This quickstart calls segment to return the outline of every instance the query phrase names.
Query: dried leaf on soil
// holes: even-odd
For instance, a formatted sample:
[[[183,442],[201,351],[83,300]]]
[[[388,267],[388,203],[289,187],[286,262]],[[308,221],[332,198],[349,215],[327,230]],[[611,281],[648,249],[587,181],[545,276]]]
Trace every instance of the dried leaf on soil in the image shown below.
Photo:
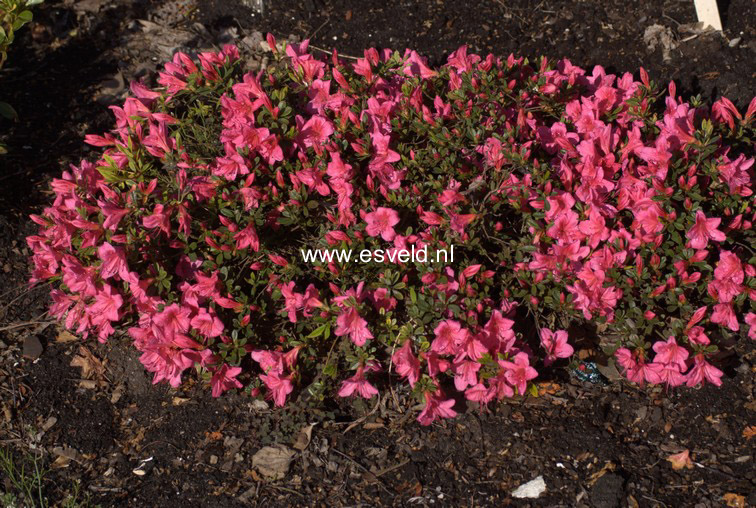
[[[725,501],[727,506],[731,508],[746,508],[746,503],[745,496],[740,495],[733,493],[728,493],[723,496],[723,500]]]
[[[307,448],[311,440],[312,432],[313,429],[316,424],[311,424],[302,428],[298,433],[294,441],[293,446],[296,449],[301,451]]]
[[[296,452],[287,446],[281,445],[265,446],[255,454],[252,459],[252,466],[260,473],[264,476],[270,479],[277,480],[284,478]]]
[[[67,330],[62,330],[56,337],[56,342],[63,343],[73,342],[80,340],[79,338]]]
[[[71,361],[70,366],[80,368],[82,380],[79,385],[84,388],[93,388],[97,385],[104,385],[107,380],[105,376],[105,369],[103,363],[97,358],[84,346],[80,346],[78,353]],[[95,381],[95,383],[90,382]]]
[[[173,396],[172,403],[174,406],[178,406],[182,405],[187,402],[191,399],[184,397],[176,397],[178,396],[174,397]]]
[[[682,470],[683,468],[692,469],[693,465],[689,455],[690,454],[689,450],[685,450],[679,453],[668,456],[667,459],[671,464],[674,470]]]
[[[610,461],[605,464],[600,470],[592,474],[588,482],[588,485],[592,486],[605,474],[609,471],[613,471],[617,468],[614,463]]]

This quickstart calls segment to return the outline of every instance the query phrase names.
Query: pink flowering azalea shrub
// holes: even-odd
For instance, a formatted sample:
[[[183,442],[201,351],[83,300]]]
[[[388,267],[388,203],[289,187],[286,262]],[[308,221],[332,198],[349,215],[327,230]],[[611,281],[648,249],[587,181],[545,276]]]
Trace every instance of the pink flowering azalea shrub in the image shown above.
[[[74,332],[106,341],[117,330],[126,331],[154,379],[178,386],[189,375],[206,381],[215,397],[235,387],[271,398],[278,406],[306,391],[313,397],[377,397],[389,379],[405,381],[424,408],[417,419],[424,424],[456,415],[454,391],[482,405],[527,393],[542,369],[574,361],[575,343],[566,331],[576,325],[597,330],[596,345],[611,353],[630,382],[671,385],[721,384],[718,357],[739,340],[756,339],[756,272],[753,187],[756,99],[744,113],[724,98],[710,107],[681,101],[671,83],[666,95],[658,91],[642,69],[639,82],[630,74],[609,75],[599,66],[588,72],[566,61],[531,64],[521,58],[479,57],[460,47],[442,68],[431,69],[417,53],[368,50],[356,63],[332,56],[327,62],[308,52],[307,42],[276,51],[274,65],[259,73],[245,72],[234,47],[199,55],[198,62],[179,52],[160,74],[158,89],[132,83],[133,96],[115,108],[116,128],[103,135],[87,135],[86,142],[103,149],[96,160],[80,162],[51,183],[56,200],[36,217],[40,233],[27,239],[34,253],[32,282],[52,281],[52,313]],[[383,251],[392,261],[363,263],[343,260],[304,262],[303,249]],[[454,247],[454,260],[399,261],[395,254],[405,249],[449,250]]]

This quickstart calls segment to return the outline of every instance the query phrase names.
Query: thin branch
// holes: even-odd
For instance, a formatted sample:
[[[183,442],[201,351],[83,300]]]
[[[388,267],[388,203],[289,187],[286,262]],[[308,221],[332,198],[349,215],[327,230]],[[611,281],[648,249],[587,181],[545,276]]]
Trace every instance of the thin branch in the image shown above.
[[[5,326],[6,327],[0,327],[0,331],[7,331],[31,326],[40,325],[48,325],[55,322],[54,318],[49,320],[38,321],[30,321],[17,323]]]
[[[309,47],[318,51],[320,51],[329,55],[333,55],[333,52],[324,49],[310,44]],[[355,60],[355,61],[361,59],[358,57],[356,57],[344,54],[339,53],[338,56],[344,58]]]

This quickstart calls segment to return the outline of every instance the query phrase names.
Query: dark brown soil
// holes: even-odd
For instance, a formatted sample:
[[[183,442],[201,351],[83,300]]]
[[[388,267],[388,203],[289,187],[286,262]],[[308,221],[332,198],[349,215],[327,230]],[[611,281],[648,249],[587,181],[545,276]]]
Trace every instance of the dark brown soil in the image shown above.
[[[756,81],[756,9],[752,0],[733,0],[719,3],[725,29],[724,34],[701,36],[678,45],[665,63],[660,47],[651,53],[642,39],[646,28],[655,24],[670,28],[679,42],[688,37],[683,26],[697,21],[694,7],[688,0],[670,1],[617,0],[590,1],[554,0],[493,0],[471,1],[435,0],[420,1],[406,0],[321,0],[245,2],[249,5],[265,4],[263,15],[243,3],[224,0],[202,0],[200,6],[199,19],[216,29],[229,26],[308,38],[316,46],[358,56],[368,47],[400,49],[411,48],[428,57],[433,64],[445,63],[448,54],[464,43],[477,53],[536,57],[544,54],[551,58],[570,58],[573,64],[589,68],[598,64],[613,72],[636,72],[641,65],[659,82],[676,81],[680,92],[686,95],[702,94],[705,98],[724,95],[743,107],[752,99]],[[729,43],[737,38],[737,44],[731,48]]]
[[[722,506],[742,499],[743,506],[756,504],[753,442],[748,429],[756,425],[753,376],[755,364],[752,344],[740,349],[721,388],[683,389],[668,393],[617,383],[607,386],[585,383],[558,371],[553,388],[539,397],[503,404],[484,414],[470,407],[458,418],[423,429],[399,391],[389,399],[317,409],[300,405],[276,411],[240,393],[213,399],[205,389],[188,384],[179,391],[153,384],[125,339],[104,344],[57,341],[59,330],[41,321],[47,304],[45,288],[27,291],[28,254],[23,238],[36,229],[26,217],[49,199],[43,182],[59,173],[63,164],[87,155],[82,134],[107,130],[111,120],[106,105],[122,97],[129,78],[154,79],[154,65],[174,48],[197,49],[261,31],[312,38],[314,45],[358,56],[366,46],[412,47],[439,63],[463,42],[476,51],[569,57],[581,67],[600,63],[613,72],[636,71],[642,64],[656,80],[675,79],[684,95],[700,93],[708,100],[725,94],[743,108],[754,94],[756,38],[752,1],[722,2],[725,35],[701,35],[678,46],[665,63],[661,50],[649,53],[642,39],[647,25],[667,25],[679,41],[689,36],[681,25],[694,21],[692,2],[548,1],[453,1],[264,1],[264,13],[233,0],[171,1],[51,0],[35,10],[36,21],[21,33],[0,76],[0,99],[13,103],[21,115],[20,123],[0,125],[12,153],[0,160],[0,327],[32,322],[0,333],[0,443],[19,459],[36,453],[50,469],[43,488],[51,504],[60,504],[78,480],[93,504],[105,506],[474,506]],[[277,443],[292,447],[303,426],[316,423],[306,449],[297,452],[285,478],[275,481],[263,479],[252,466],[252,456],[263,446]],[[510,492],[540,475],[548,490],[537,500],[515,500]],[[37,360],[21,357],[22,346],[31,337],[39,338],[45,350]],[[692,467],[674,471],[668,456],[689,449]],[[70,365],[75,356],[86,354],[95,374],[81,383],[82,369]],[[147,19],[162,27],[149,32],[135,19]]]

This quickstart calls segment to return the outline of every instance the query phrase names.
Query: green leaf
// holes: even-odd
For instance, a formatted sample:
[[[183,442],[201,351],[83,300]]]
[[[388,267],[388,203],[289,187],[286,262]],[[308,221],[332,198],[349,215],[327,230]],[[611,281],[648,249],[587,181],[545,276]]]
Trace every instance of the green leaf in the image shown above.
[[[315,338],[320,336],[325,332],[326,328],[328,325],[327,324],[323,324],[317,328],[306,337],[306,338],[310,339],[311,338]]]
[[[5,102],[0,101],[0,116],[10,120],[17,120],[18,116],[16,112],[13,107],[9,104]]]

